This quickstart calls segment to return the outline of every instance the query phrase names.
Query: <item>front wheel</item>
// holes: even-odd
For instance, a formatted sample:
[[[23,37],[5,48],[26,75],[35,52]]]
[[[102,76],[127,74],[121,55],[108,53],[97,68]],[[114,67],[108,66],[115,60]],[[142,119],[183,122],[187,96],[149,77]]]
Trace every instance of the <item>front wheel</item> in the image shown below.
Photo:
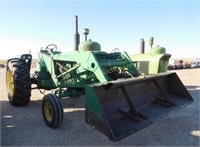
[[[63,119],[63,109],[60,98],[54,94],[48,94],[43,97],[42,108],[42,112],[43,118],[47,126],[49,126],[51,128],[57,128],[61,126]]]

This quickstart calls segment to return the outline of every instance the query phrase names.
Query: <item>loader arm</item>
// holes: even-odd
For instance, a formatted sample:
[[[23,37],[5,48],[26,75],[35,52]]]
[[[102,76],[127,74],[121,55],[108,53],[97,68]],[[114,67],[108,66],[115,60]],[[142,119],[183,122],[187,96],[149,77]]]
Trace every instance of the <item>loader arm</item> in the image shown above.
[[[53,56],[53,60],[58,61],[64,61],[71,62],[75,62],[81,66],[76,70],[76,74],[81,75],[83,81],[91,77],[92,80],[100,82],[107,82],[113,80],[113,78],[112,74],[117,73],[119,74],[119,70],[125,70],[132,77],[139,76],[140,74],[139,72],[132,63],[132,61],[125,56],[125,55],[121,53],[113,54],[109,54],[105,52],[94,52],[90,51],[86,52],[78,53],[78,52],[70,54],[56,55]],[[87,70],[90,74],[90,77],[88,77],[87,72]],[[119,76],[114,78],[117,79],[122,78]],[[82,74],[85,73],[87,74]]]

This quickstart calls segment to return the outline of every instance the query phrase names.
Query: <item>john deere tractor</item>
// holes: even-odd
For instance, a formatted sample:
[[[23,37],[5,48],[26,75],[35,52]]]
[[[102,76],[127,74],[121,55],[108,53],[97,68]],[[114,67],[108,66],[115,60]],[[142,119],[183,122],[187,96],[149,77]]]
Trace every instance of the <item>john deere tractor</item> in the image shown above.
[[[35,69],[34,75],[30,76],[32,56],[29,54],[25,54],[18,58],[12,58],[7,61],[7,73],[6,71],[7,81],[8,96],[10,103],[14,106],[20,106],[27,105],[30,101],[32,89],[37,89],[54,90],[54,92],[43,97],[42,104],[42,112],[45,123],[51,128],[57,128],[61,126],[63,119],[63,110],[61,98],[70,96],[70,97],[82,95],[86,96],[85,105],[85,121],[107,136],[113,141],[116,141],[125,137],[151,124],[170,111],[192,102],[192,98],[177,75],[176,73],[162,73],[146,76],[140,73],[134,65],[132,61],[126,52],[120,52],[116,51],[109,53],[102,51],[99,43],[89,40],[79,44],[79,37],[77,24],[78,22],[77,16],[75,16],[76,20],[75,47],[75,51],[68,53],[63,53],[59,51],[56,45],[52,44],[48,45],[45,49],[41,49],[39,53],[39,57],[36,70]],[[85,34],[88,35],[88,29],[85,29]],[[31,85],[37,85],[35,87]]]
[[[140,44],[140,54],[129,55],[135,65],[139,71],[147,75],[157,74],[159,73],[166,72],[168,67],[169,59],[171,56],[171,54],[166,53],[166,49],[164,47],[160,47],[159,45],[155,47],[151,47],[153,46],[153,42],[154,38],[152,37],[150,37],[149,40],[149,44],[151,48],[150,47],[149,53],[145,53],[145,42],[143,38],[141,39]]]

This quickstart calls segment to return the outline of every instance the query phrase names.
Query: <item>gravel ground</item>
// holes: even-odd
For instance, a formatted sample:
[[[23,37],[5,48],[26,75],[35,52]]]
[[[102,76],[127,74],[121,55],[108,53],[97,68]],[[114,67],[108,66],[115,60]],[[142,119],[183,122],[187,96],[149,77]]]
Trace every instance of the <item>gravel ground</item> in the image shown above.
[[[1,109],[1,146],[200,146],[199,110],[200,86],[200,69],[193,69],[175,70],[192,96],[194,100],[194,102],[187,106],[171,113],[166,117],[147,127],[117,142],[112,142],[105,136],[85,123],[84,104],[85,97],[63,99],[64,115],[64,119],[61,128],[55,129],[48,128],[43,121],[41,111],[41,102],[43,95],[37,90],[33,90],[32,93],[31,102],[27,106],[21,107],[14,107],[10,105],[8,101],[5,83],[5,70],[0,69],[0,87]]]

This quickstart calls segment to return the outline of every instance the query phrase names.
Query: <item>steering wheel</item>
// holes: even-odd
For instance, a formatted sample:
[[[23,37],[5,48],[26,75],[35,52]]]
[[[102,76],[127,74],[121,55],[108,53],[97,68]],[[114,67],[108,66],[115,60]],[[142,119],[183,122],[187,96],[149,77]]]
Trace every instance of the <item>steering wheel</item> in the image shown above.
[[[113,53],[119,52],[119,48],[115,48],[110,52]]]
[[[50,52],[57,51],[57,46],[54,44],[48,44],[50,45],[46,46],[45,50],[50,51]]]

